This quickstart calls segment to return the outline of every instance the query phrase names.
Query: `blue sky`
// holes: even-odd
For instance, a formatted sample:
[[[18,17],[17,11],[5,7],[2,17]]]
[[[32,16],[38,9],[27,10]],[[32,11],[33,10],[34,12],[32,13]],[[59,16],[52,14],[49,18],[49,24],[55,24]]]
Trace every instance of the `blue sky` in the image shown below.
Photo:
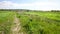
[[[0,0],[0,9],[25,9],[38,10],[60,10],[60,0]]]

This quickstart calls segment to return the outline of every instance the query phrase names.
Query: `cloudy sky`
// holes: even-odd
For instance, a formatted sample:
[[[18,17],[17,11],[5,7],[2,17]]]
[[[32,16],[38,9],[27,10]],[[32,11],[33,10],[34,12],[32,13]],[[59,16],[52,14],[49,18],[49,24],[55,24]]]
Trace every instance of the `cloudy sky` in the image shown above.
[[[60,0],[0,0],[0,9],[25,9],[38,10],[60,10]]]

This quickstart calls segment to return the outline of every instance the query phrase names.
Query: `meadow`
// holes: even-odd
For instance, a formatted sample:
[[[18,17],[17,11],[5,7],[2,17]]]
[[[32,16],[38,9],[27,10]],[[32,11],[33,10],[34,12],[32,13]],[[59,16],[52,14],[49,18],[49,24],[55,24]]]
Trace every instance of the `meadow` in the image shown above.
[[[36,12],[38,11],[34,12],[32,12],[28,11],[30,12],[26,12],[22,13],[24,12],[20,13],[19,12],[20,16],[19,14],[18,17],[20,20],[23,30],[24,31],[25,29],[26,34],[60,34],[60,12]]]
[[[5,11],[0,11],[0,34],[10,34],[11,32],[11,27],[13,23],[14,17],[14,13],[13,12]]]
[[[11,27],[12,29],[12,26],[16,23],[13,22],[15,18],[14,19],[14,15],[16,15],[16,18],[20,19],[19,20],[21,30],[20,28],[19,32],[23,32],[23,34],[60,34],[60,11],[0,11],[0,33],[3,34],[1,33],[8,34],[12,34]]]

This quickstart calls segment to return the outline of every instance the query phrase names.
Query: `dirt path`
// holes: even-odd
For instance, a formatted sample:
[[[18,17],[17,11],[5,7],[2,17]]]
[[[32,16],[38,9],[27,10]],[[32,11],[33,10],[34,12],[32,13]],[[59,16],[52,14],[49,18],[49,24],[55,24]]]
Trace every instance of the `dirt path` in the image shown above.
[[[16,17],[16,15],[14,15],[14,22],[13,20],[14,24],[12,27],[12,34],[24,34],[21,32],[19,32],[21,29],[19,18]]]

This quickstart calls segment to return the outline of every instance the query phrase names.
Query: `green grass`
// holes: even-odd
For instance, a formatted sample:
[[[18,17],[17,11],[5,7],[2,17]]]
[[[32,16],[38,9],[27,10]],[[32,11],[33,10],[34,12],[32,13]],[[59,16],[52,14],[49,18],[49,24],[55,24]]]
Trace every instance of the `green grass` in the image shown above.
[[[3,32],[4,30],[4,34],[12,34],[11,31],[12,33],[11,28],[14,24],[13,22],[14,20],[14,15],[16,15],[17,19],[18,17],[21,24],[20,25],[22,29],[21,29],[24,34],[60,34],[60,12],[38,12],[40,11],[36,12],[38,11],[32,12],[33,11],[29,12],[28,11],[26,12],[19,12],[21,13],[10,11],[0,11],[0,34],[2,30]]]
[[[25,30],[26,34],[60,34],[60,12],[23,12],[25,13],[18,14],[18,18],[20,18],[20,20],[23,30],[24,32]]]
[[[0,11],[0,31],[2,31],[4,32],[4,34],[10,34],[11,32],[11,27],[13,23],[14,16],[14,12],[10,12],[6,11],[7,12]],[[0,33],[2,34],[1,32]]]

